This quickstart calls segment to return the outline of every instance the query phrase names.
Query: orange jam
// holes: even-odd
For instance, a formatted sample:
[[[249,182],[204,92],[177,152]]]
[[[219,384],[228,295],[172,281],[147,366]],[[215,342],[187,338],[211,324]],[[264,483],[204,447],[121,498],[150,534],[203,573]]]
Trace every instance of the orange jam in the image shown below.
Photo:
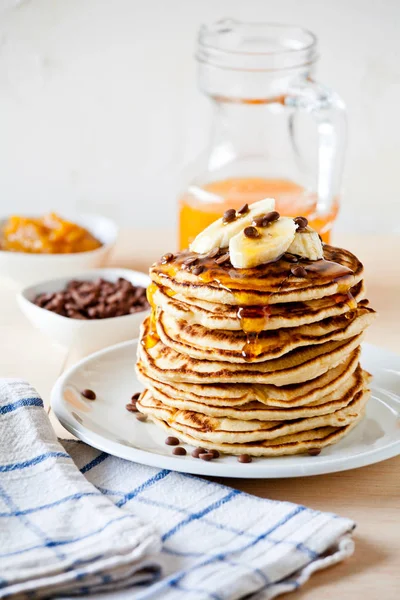
[[[193,184],[179,200],[179,249],[187,248],[197,235],[210,224],[222,216],[225,211],[230,208],[238,209],[246,203],[250,204],[270,196],[276,200],[276,209],[282,216],[304,216],[308,218],[310,226],[318,232],[326,244],[330,242],[330,231],[338,211],[338,201],[334,202],[330,212],[321,216],[316,214],[316,194],[308,192],[301,186],[289,180],[283,179],[271,179],[257,177],[231,178],[204,184],[198,187]]]
[[[0,249],[6,251],[45,254],[63,254],[85,252],[97,249],[103,244],[84,228],[74,223],[64,220],[54,212],[42,217],[37,218],[18,216],[11,216],[7,221],[2,230],[0,240]]]

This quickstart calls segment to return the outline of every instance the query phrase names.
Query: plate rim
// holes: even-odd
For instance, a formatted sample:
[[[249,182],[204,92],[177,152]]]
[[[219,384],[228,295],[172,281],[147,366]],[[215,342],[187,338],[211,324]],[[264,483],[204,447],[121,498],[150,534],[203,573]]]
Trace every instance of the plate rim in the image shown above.
[[[329,456],[309,457],[305,455],[296,455],[288,458],[303,458],[311,463],[302,465],[290,463],[268,464],[268,460],[277,461],[288,457],[261,458],[247,465],[238,462],[233,464],[213,461],[207,462],[194,459],[188,461],[186,457],[162,455],[158,453],[131,447],[109,439],[72,420],[69,412],[66,408],[61,392],[66,381],[77,371],[94,360],[121,350],[127,347],[136,348],[139,340],[135,338],[102,349],[85,357],[71,366],[57,378],[50,395],[50,405],[56,417],[65,429],[82,441],[99,450],[118,457],[145,465],[189,474],[229,478],[252,479],[267,479],[290,478],[321,475],[349,470],[371,465],[394,457],[400,454],[400,435],[398,440],[394,440],[379,448],[372,448],[355,456],[347,455],[341,457]],[[400,356],[395,353],[382,347],[367,343],[363,343],[361,348],[390,354],[400,362]]]

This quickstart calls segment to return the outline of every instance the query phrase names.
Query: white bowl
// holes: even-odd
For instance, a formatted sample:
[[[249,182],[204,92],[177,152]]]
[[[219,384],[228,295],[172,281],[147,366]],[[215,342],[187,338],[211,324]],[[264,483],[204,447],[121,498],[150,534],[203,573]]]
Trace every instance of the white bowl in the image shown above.
[[[0,251],[0,276],[10,279],[22,285],[27,285],[57,277],[64,277],[78,271],[103,266],[117,239],[118,229],[114,221],[99,215],[82,215],[71,220],[86,229],[96,237],[102,244],[100,248],[91,251],[65,254],[40,254],[6,251]],[[3,218],[0,222],[0,228],[7,221]]]
[[[18,303],[22,311],[34,326],[58,343],[75,351],[82,356],[111,345],[138,337],[140,325],[149,311],[145,310],[137,313],[116,317],[92,320],[81,320],[65,317],[35,305],[33,301],[38,294],[45,293],[52,293],[64,289],[67,283],[72,279],[93,281],[101,277],[114,283],[120,276],[126,279],[136,286],[147,287],[151,280],[146,274],[128,269],[109,268],[107,269],[96,269],[69,277],[49,280],[24,288],[17,296]]]

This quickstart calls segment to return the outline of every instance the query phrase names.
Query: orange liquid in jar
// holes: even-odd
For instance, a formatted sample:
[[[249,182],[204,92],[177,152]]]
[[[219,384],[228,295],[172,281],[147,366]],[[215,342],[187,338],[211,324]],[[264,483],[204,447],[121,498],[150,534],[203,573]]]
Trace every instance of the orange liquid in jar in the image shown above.
[[[253,178],[231,178],[202,185],[202,187],[191,186],[187,192],[179,199],[179,243],[180,249],[187,248],[199,232],[221,216],[227,209],[232,208],[238,209],[246,203],[252,203],[267,197],[273,197],[276,201],[276,208],[282,215],[293,216],[306,216],[309,220],[310,226],[318,231],[327,244],[330,240],[330,231],[338,211],[338,203],[335,202],[330,213],[321,217],[315,214],[316,199],[315,195],[308,192],[301,186],[289,180],[280,179]]]

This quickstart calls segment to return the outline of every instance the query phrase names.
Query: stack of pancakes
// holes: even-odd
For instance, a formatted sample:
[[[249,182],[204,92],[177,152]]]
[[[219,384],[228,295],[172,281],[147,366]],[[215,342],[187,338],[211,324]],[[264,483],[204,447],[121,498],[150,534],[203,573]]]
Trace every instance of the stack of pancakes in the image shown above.
[[[324,245],[324,260],[309,261],[286,254],[277,261],[249,269],[234,269],[222,251],[214,251],[205,256],[186,251],[164,257],[149,270],[152,281],[148,293],[153,312],[143,324],[138,354],[137,373],[146,388],[138,400],[137,408],[157,424],[187,443],[232,454],[247,454],[255,456],[276,456],[306,452],[317,453],[321,448],[336,442],[353,429],[363,416],[369,395],[368,385],[370,377],[359,365],[361,335],[376,315],[364,298],[363,267],[356,257],[348,251]]]

